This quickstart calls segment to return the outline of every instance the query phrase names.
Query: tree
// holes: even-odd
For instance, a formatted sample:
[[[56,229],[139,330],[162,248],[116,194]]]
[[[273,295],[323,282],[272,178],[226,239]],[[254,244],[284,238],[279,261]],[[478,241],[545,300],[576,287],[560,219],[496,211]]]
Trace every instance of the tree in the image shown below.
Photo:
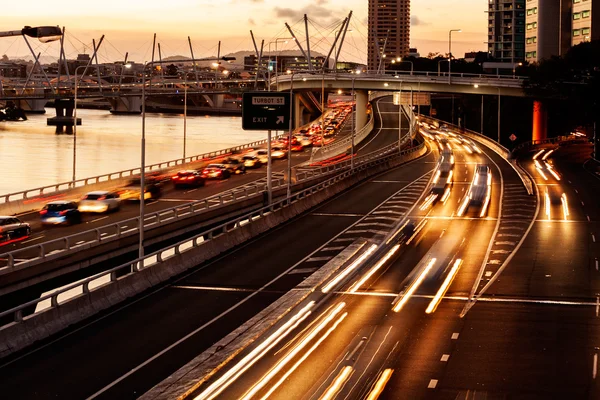
[[[5,54],[4,54],[1,59],[0,61],[3,62],[9,62],[9,59],[7,55]]]
[[[543,60],[526,68],[528,78],[524,83],[525,92],[536,99],[541,100],[546,104],[551,121],[548,125],[553,136],[563,134],[581,126],[589,126],[597,122],[600,114],[600,40],[582,43],[570,49],[565,56]]]

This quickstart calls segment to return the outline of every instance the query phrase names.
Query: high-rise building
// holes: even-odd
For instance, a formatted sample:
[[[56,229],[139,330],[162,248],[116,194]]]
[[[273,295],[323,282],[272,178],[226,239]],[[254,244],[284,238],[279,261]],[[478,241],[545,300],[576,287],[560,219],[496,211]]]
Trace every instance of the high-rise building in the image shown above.
[[[565,55],[569,48],[582,42],[600,38],[600,0],[527,0],[526,5],[526,61],[535,62],[555,56]],[[596,14],[592,13],[595,8]]]
[[[504,62],[518,63],[523,61],[525,57],[525,4],[526,0],[489,0],[488,19],[488,51],[497,61]]]
[[[571,19],[572,23],[571,28],[571,38],[570,45],[574,46],[584,41],[587,41],[600,39],[600,0],[572,0],[572,14]]]
[[[399,57],[403,57],[408,56],[409,52],[410,32],[410,0],[369,0],[368,29],[368,70],[377,70],[381,64],[383,68]]]

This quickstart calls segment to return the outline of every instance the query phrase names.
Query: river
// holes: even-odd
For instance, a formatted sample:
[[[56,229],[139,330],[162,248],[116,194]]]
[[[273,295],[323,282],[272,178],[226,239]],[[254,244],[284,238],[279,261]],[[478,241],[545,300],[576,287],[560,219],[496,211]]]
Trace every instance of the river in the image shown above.
[[[55,115],[53,109],[48,108],[45,115],[29,115],[28,121],[16,122],[0,122],[0,161],[2,168],[0,183],[0,195],[72,180],[73,150],[73,135],[55,135],[54,127],[46,125],[46,119]],[[77,127],[77,155],[76,178],[83,178],[133,168],[140,165],[141,115],[113,115],[109,111],[80,109],[77,117],[82,119],[82,125]],[[242,131],[240,116],[187,116],[187,156],[200,154],[266,138],[266,131]],[[183,116],[174,114],[146,114],[146,164],[181,158],[183,153]]]

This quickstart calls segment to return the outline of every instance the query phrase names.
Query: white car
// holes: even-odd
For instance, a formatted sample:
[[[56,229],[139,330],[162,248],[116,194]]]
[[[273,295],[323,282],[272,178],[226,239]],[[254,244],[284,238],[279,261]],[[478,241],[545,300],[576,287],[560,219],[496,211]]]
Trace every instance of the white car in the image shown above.
[[[266,149],[259,149],[249,154],[255,156],[259,159],[262,164],[267,164],[268,162],[268,150]]]
[[[303,147],[308,147],[312,146],[312,138],[308,136],[300,135],[296,135],[295,137],[298,141]]]
[[[101,213],[119,210],[121,202],[121,200],[118,194],[114,192],[104,191],[95,191],[87,193],[85,196],[83,196],[79,202],[78,209],[81,212],[90,212]]]

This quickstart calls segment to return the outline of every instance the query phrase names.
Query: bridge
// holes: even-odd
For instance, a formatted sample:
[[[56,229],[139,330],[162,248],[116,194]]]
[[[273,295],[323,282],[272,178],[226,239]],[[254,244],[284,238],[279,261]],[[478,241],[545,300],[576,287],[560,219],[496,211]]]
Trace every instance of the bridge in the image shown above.
[[[138,259],[135,244],[139,219],[136,208],[69,231],[46,231],[42,242],[15,244],[2,256],[1,353],[9,360],[0,368],[3,391],[27,398],[41,392],[60,398],[201,398],[275,394],[279,396],[321,395],[358,396],[355,388],[380,388],[383,397],[405,392],[409,398],[425,398],[438,389],[456,398],[466,398],[475,390],[488,396],[522,392],[524,383],[543,381],[547,389],[536,388],[536,393],[554,392],[564,397],[596,396],[596,334],[598,278],[596,235],[598,177],[582,168],[590,144],[571,138],[534,145],[511,157],[508,150],[488,138],[424,116],[414,119],[411,108],[394,106],[390,93],[399,90],[450,91],[496,95],[523,96],[518,78],[457,76],[445,77],[423,75],[375,76],[293,74],[278,77],[279,90],[313,91],[324,84],[328,90],[357,89],[357,111],[371,104],[373,113],[356,116],[358,136],[357,157],[314,163],[307,152],[293,158],[293,175],[275,163],[274,203],[263,205],[264,174],[251,174],[177,197],[178,202],[157,203],[143,221],[148,230],[145,257]],[[1,209],[22,212],[57,196],[76,195],[92,188],[113,187],[141,170],[132,170],[2,197]],[[478,163],[490,167],[489,209],[482,218],[470,205],[464,216],[460,211],[475,180]],[[455,160],[453,184],[446,199],[431,199],[431,186],[443,146],[452,147]],[[205,163],[254,144],[147,167],[147,172],[172,170]],[[346,153],[351,129],[346,123],[332,153]],[[515,359],[533,358],[528,368],[515,370]],[[288,179],[294,184],[291,198],[285,194]],[[95,380],[77,379],[93,373]]]

